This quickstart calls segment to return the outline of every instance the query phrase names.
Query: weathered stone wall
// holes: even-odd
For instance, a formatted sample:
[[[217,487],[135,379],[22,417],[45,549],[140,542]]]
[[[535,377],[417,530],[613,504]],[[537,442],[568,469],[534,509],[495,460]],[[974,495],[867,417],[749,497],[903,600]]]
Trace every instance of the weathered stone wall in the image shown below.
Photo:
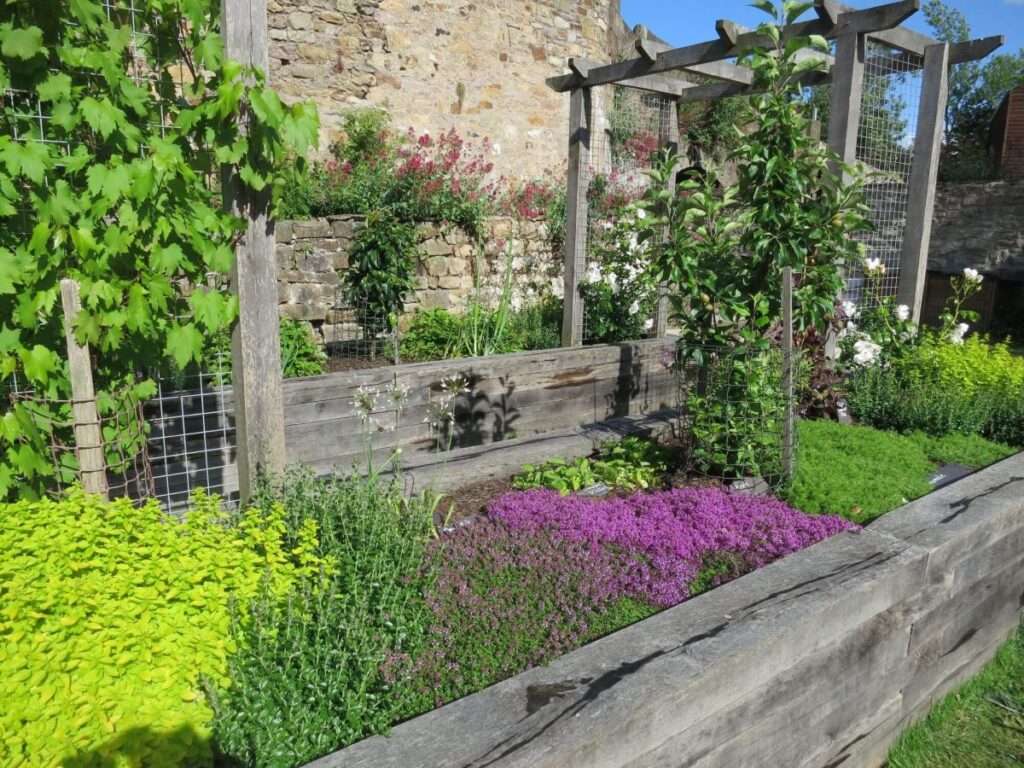
[[[390,112],[396,127],[436,133],[454,127],[466,138],[492,138],[495,167],[501,172],[521,177],[563,164],[567,143],[568,97],[547,89],[544,78],[563,73],[569,56],[606,61],[617,53],[627,32],[620,16],[619,0],[483,0],[456,2],[437,0],[409,3],[398,0],[269,0],[271,80],[287,100],[313,99],[321,111],[323,148],[337,136],[343,114],[361,106],[379,106]]]
[[[650,766],[785,766],[789,768],[873,768],[884,764],[888,748],[901,729],[923,716],[939,698],[976,673],[1019,624],[1024,596],[1024,453],[892,512],[859,533],[845,532],[560,658],[396,727],[389,737],[373,737],[310,764],[311,768],[381,768],[481,766],[500,768],[612,768]]]
[[[940,184],[937,193],[929,257],[929,270],[949,274],[960,272],[966,267],[973,267],[990,277],[1006,280],[1024,281],[1024,181],[969,184]]]
[[[553,254],[546,224],[539,221],[520,221],[507,218],[485,219],[481,246],[462,229],[429,222],[418,225],[420,258],[417,268],[417,288],[405,307],[405,320],[418,309],[445,308],[457,313],[465,310],[475,284],[480,284],[484,298],[495,300],[501,290],[511,248],[513,276],[513,307],[547,292],[562,293],[562,265],[560,256]],[[342,276],[349,265],[348,253],[354,237],[365,221],[364,216],[342,215],[306,221],[287,221],[276,224],[279,309],[282,316],[309,321],[321,344],[344,337],[353,319],[343,299],[340,287]]]

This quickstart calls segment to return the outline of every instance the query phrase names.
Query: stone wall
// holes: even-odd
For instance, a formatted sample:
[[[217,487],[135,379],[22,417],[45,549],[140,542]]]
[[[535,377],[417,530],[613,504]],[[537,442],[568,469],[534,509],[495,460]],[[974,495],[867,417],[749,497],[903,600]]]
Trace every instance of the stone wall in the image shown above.
[[[901,729],[923,716],[939,698],[976,673],[1019,624],[1024,603],[1024,455],[1019,455],[892,512],[859,533],[843,533],[555,660],[394,728],[390,737],[373,737],[310,764],[311,768],[378,768],[490,766],[497,768],[610,768],[652,766],[785,766],[789,768],[873,768],[884,764],[888,748]]]
[[[991,182],[972,184],[940,184],[937,193],[929,257],[929,270],[949,274],[961,272],[966,267],[973,267],[990,277],[1003,280],[1024,281],[1024,182]]]
[[[565,157],[569,97],[548,90],[545,78],[563,73],[569,56],[607,61],[617,52],[627,32],[619,14],[619,0],[481,0],[457,2],[437,0],[409,3],[398,0],[269,0],[271,81],[287,100],[313,99],[321,111],[323,147],[337,136],[343,114],[361,106],[379,106],[389,111],[397,128],[437,132],[453,127],[468,139],[488,137],[494,142],[494,160],[498,171],[521,177],[563,164]]]
[[[500,293],[511,248],[514,279],[513,307],[549,292],[562,294],[562,257],[553,253],[546,223],[539,221],[520,221],[508,218],[485,218],[481,250],[472,237],[460,229],[429,222],[418,225],[420,260],[417,267],[417,287],[405,309],[405,322],[417,309],[446,308],[458,313],[465,310],[476,283],[480,285],[484,298],[494,302]],[[355,235],[366,219],[362,216],[344,215],[306,221],[284,221],[276,224],[279,308],[281,316],[309,321],[321,344],[345,337],[355,329],[341,292],[341,277],[349,266],[348,252]]]

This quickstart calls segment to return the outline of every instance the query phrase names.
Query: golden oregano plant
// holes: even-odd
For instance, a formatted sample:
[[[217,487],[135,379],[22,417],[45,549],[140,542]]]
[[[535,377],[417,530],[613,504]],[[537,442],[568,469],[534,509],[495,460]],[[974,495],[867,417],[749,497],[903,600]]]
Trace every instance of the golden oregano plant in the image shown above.
[[[170,360],[180,367],[199,359],[205,338],[230,325],[237,313],[236,299],[222,291],[203,287],[210,273],[227,274],[232,265],[234,243],[244,224],[226,212],[218,190],[221,169],[233,165],[241,182],[255,192],[281,189],[317,135],[318,117],[310,102],[285,106],[260,73],[225,58],[219,26],[219,0],[133,0],[132,4],[91,0],[0,0],[0,92],[0,281],[0,497],[36,496],[52,485],[54,471],[46,451],[46,422],[65,419],[67,407],[55,403],[70,396],[59,291],[62,277],[78,280],[83,307],[74,324],[76,338],[92,346],[98,390],[110,392],[128,382],[139,398],[152,393],[152,384],[137,384],[138,376]],[[29,415],[1,395],[17,381],[51,403],[52,413]]]

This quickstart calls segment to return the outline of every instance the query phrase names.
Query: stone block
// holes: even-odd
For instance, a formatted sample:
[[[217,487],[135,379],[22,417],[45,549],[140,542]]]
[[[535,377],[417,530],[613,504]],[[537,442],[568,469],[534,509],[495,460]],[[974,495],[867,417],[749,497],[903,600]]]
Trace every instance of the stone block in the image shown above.
[[[331,221],[332,232],[336,238],[343,240],[351,240],[354,236],[356,229],[356,222],[349,219],[339,219]]]
[[[280,221],[275,223],[275,239],[278,244],[286,243],[290,243],[294,236],[293,222],[289,221]]]
[[[425,261],[427,275],[436,277],[446,274],[448,261],[447,259],[440,256],[435,256]]]
[[[435,238],[431,238],[423,243],[421,247],[422,252],[429,256],[442,256],[452,253],[452,247],[442,240]]]
[[[443,289],[458,289],[461,285],[461,277],[449,275],[439,277],[439,286]]]
[[[300,269],[311,272],[333,272],[334,268],[333,263],[332,253],[327,251],[319,249],[311,252],[307,252],[297,256],[296,262]]]
[[[417,294],[420,299],[420,303],[424,309],[448,309],[451,305],[451,301],[447,291],[434,289],[417,292]]]
[[[468,264],[465,258],[456,257],[452,257],[447,260],[447,268],[448,274],[459,276],[465,274],[468,268]]]
[[[330,237],[332,233],[330,223],[325,219],[314,219],[310,220],[293,222],[293,226],[294,238],[299,239],[324,238]]]
[[[332,255],[332,263],[334,270],[347,270],[350,266],[348,250],[337,250]]]

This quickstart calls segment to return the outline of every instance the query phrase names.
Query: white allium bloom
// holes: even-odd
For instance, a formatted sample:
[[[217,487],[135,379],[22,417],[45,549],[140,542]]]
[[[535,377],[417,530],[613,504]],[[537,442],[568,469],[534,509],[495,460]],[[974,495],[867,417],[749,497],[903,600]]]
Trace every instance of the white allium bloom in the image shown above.
[[[908,305],[901,304],[896,307],[894,311],[895,316],[897,320],[902,321],[907,321],[910,316],[910,309]]]
[[[589,284],[594,284],[600,282],[602,279],[601,271],[596,262],[592,262],[589,266],[585,276]]]
[[[637,209],[636,214],[637,219],[643,221],[646,217],[646,211],[643,208]]]
[[[873,364],[881,351],[881,346],[872,341],[864,339],[857,342],[854,345],[855,354],[853,359],[856,364],[865,366]]]
[[[969,329],[969,325],[966,323],[959,323],[953,330],[950,335],[950,341],[954,344],[958,345],[963,344],[965,334],[966,334]]]
[[[855,318],[858,314],[857,305],[851,301],[843,301],[841,306],[844,315],[848,318]]]
[[[865,269],[868,273],[872,273],[885,274],[886,268],[881,259],[877,258],[869,258],[864,261]]]
[[[969,267],[965,268],[963,272],[964,278],[971,282],[977,283],[981,283],[983,279],[983,276],[979,274],[978,270]]]
[[[638,313],[640,309],[639,302],[635,300],[629,307],[628,310],[630,315],[634,315]]]
[[[654,322],[653,318],[648,318],[645,322],[643,327],[645,331],[649,331],[653,328]]]

